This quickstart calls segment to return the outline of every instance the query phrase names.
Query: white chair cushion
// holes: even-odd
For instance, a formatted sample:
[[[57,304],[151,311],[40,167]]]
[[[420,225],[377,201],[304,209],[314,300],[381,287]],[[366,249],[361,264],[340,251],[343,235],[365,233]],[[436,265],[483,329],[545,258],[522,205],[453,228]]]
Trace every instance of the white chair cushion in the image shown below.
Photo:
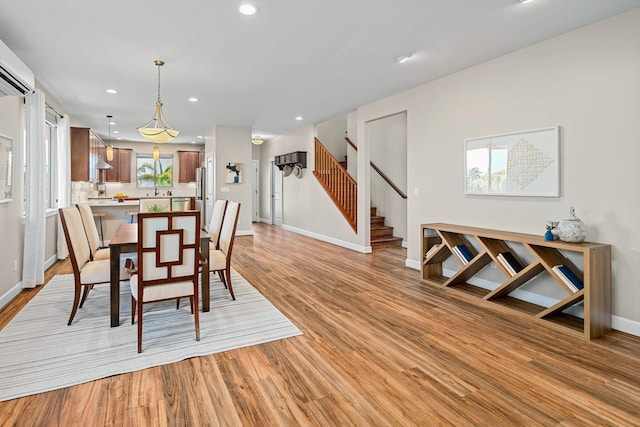
[[[144,290],[143,301],[144,302],[154,301],[189,296],[193,295],[194,291],[193,284],[191,281],[181,281],[183,282],[178,282],[159,285],[146,286]],[[136,274],[131,276],[130,281],[130,285],[132,296],[137,299],[138,293],[138,275]]]
[[[219,250],[209,250],[209,270],[211,271],[220,270],[224,270],[226,267],[226,256],[223,251]]]
[[[108,248],[101,248],[103,249],[98,249],[93,255],[93,259],[94,261],[101,260],[106,260],[110,259],[110,249]]]
[[[82,284],[87,284],[110,283],[110,263],[109,259],[103,260],[91,261],[87,263],[82,267],[80,276]],[[129,280],[129,275],[125,270],[124,266],[125,262],[125,258],[120,258],[120,270],[119,279],[120,281]]]

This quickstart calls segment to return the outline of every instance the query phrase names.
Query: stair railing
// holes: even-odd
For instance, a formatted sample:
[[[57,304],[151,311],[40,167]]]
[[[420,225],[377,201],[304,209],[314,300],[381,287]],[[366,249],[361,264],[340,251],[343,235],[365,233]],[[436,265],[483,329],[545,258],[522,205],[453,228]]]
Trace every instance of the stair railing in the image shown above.
[[[357,231],[357,184],[337,160],[322,144],[316,137],[315,139],[315,165],[313,173],[327,193],[334,202],[349,224],[356,233]]]
[[[407,195],[394,184],[388,176],[381,171],[379,167],[372,162],[370,162],[370,165],[383,179],[389,185],[404,199],[407,199]],[[356,145],[347,137],[344,139],[350,144],[352,148],[356,151],[358,150]]]

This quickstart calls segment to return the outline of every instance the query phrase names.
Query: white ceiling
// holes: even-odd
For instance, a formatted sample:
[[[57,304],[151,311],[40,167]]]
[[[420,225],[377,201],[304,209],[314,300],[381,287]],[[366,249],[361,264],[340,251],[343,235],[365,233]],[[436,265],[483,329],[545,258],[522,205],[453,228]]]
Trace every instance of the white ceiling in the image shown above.
[[[161,95],[167,121],[182,134],[173,142],[191,142],[215,125],[251,127],[254,135],[272,136],[353,111],[359,106],[636,7],[640,7],[640,0],[539,0],[521,5],[520,0],[255,0],[260,13],[247,17],[238,13],[239,0],[55,0],[0,0],[0,37],[34,72],[37,79],[71,116],[73,125],[90,127],[106,139],[108,131],[106,114],[114,115],[111,138],[118,136],[131,141],[143,141],[135,130],[152,118],[157,94],[157,71],[153,60],[163,59]],[[414,60],[403,64],[396,63],[396,56],[414,54]],[[119,90],[117,95],[106,94],[107,87]],[[192,95],[201,99],[197,104],[187,101]]]

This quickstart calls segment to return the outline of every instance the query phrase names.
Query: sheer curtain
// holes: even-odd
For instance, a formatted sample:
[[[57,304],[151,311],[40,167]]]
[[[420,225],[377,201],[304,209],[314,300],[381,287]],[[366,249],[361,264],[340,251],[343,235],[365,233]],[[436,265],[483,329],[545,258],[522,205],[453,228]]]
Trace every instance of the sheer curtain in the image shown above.
[[[65,114],[57,123],[56,166],[57,208],[67,207],[70,203],[71,184],[70,173],[70,132],[69,117]],[[60,220],[58,220],[57,249],[57,259],[65,259],[68,255],[68,251]]]
[[[26,96],[26,115],[27,123],[26,142],[25,204],[25,222],[22,288],[31,288],[44,283],[45,227],[45,119],[45,97],[42,91],[37,89],[32,93]]]

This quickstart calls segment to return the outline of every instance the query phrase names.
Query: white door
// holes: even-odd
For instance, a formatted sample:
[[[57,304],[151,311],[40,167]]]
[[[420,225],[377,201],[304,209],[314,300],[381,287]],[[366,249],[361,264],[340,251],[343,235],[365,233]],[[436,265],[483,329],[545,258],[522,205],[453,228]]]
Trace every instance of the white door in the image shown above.
[[[206,207],[206,225],[210,224],[211,217],[213,213],[213,207],[215,200],[215,191],[214,178],[215,174],[214,165],[214,157],[210,155],[206,157],[206,183],[205,187],[206,201],[205,199]]]
[[[252,221],[257,222],[259,218],[259,160],[252,160],[252,214]]]
[[[282,192],[282,184],[283,180],[282,171],[276,166],[274,160],[271,163],[271,178],[272,176],[271,184],[271,197],[272,201],[271,205],[272,219],[272,225],[282,226],[283,222]]]

